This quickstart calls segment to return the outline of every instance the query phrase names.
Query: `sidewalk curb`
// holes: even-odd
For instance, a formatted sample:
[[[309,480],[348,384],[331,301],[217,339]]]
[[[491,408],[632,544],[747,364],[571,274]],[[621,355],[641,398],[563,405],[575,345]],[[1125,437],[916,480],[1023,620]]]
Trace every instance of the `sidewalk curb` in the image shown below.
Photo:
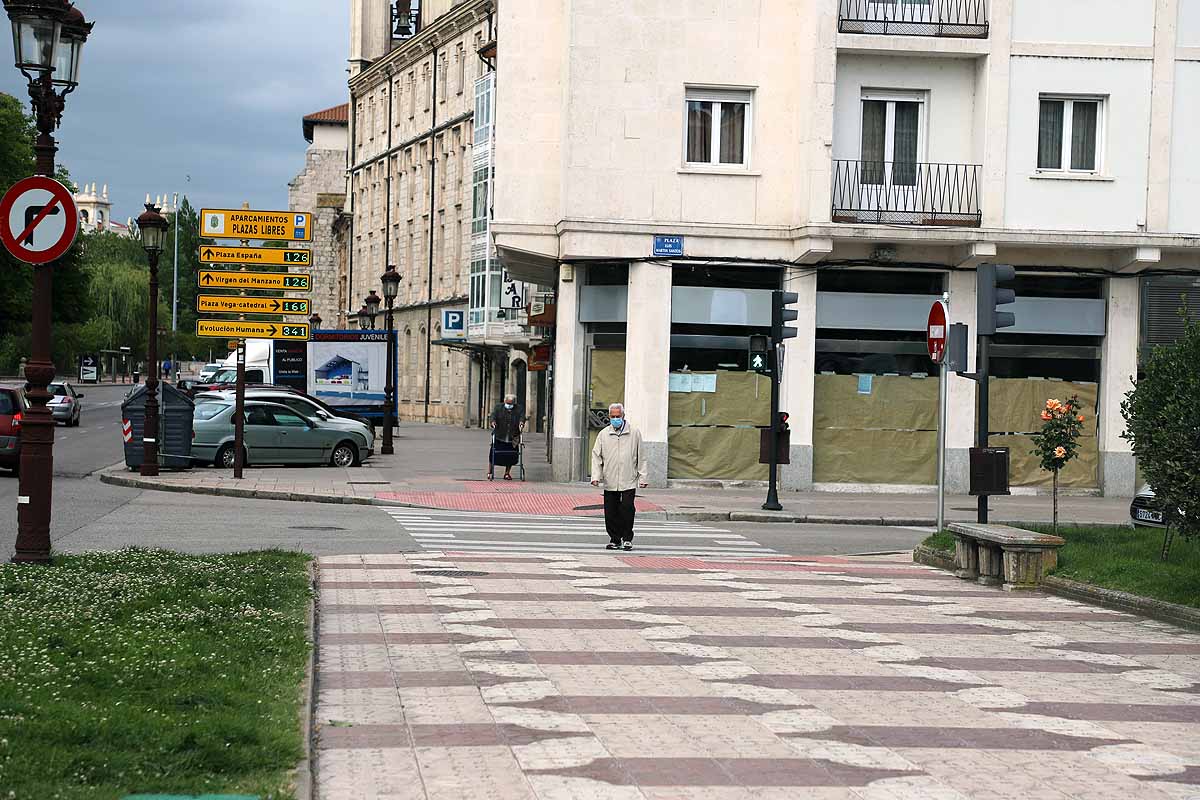
[[[1116,590],[1099,587],[1056,576],[1050,575],[1043,580],[1042,588],[1051,594],[1123,612],[1137,614],[1181,627],[1200,630],[1200,609],[1179,605]]]
[[[1038,588],[1046,593],[1089,604],[1146,617],[1177,626],[1200,631],[1200,609],[1161,601],[1125,592],[1092,585],[1053,575],[1044,578]],[[913,551],[913,562],[946,570],[953,570],[953,554],[919,545]]]
[[[256,499],[350,505],[359,505],[436,510],[455,510],[442,507],[373,497],[327,495],[268,490],[258,490],[235,487],[189,486],[171,484],[141,477],[135,473],[127,473],[122,463],[98,473],[101,482],[122,487],[169,492]],[[761,511],[676,511],[664,510],[637,512],[640,519],[658,521],[701,522],[731,522],[873,526],[880,527],[912,527],[933,528],[937,522],[932,518],[870,516],[843,516]],[[997,520],[1016,526],[1030,523],[1018,520]],[[1061,522],[1060,524],[1113,524],[1109,522],[1081,522]]]
[[[315,672],[317,652],[316,605],[317,600],[316,593],[318,584],[316,559],[312,559],[307,568],[310,589],[314,592],[307,603],[306,620],[307,635],[311,644],[306,666],[305,678],[301,688],[302,698],[300,713],[302,744],[302,755],[293,773],[293,786],[296,800],[311,800],[314,794],[315,776],[312,757],[313,749],[313,731],[312,720],[316,694],[315,683]]]

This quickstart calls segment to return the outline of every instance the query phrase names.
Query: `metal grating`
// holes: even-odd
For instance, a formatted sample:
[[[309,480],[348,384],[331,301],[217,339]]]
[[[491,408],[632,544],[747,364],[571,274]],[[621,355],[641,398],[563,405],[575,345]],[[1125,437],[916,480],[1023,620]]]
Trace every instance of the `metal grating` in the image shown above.
[[[832,212],[834,222],[858,224],[869,223],[932,226],[980,227],[982,218],[980,201],[981,165],[937,163],[834,160]]]
[[[1186,320],[1200,323],[1200,276],[1193,278],[1169,276],[1145,278],[1142,288],[1143,345],[1149,347],[1174,343],[1183,335]]]
[[[433,569],[431,570],[418,570],[414,571],[414,575],[425,576],[448,577],[477,577],[489,575],[489,572],[453,569]]]
[[[839,32],[846,33],[966,38],[988,38],[989,26],[987,0],[839,0]]]

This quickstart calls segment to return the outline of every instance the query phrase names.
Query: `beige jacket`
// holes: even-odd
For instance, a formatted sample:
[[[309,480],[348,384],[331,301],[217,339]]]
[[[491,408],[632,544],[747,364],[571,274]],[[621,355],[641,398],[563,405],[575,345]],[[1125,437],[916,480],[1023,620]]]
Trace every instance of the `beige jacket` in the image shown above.
[[[639,484],[647,482],[647,469],[641,433],[627,421],[618,432],[608,424],[597,436],[591,458],[591,479],[598,482],[605,491],[624,491],[637,488]]]

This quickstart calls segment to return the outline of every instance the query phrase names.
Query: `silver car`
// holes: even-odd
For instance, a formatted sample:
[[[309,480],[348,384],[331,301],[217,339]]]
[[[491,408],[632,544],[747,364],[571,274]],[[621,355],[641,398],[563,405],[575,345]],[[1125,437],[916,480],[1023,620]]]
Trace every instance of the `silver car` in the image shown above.
[[[330,414],[315,401],[305,395],[292,391],[263,388],[246,388],[245,395],[247,400],[252,399],[285,405],[305,417],[319,421],[323,426],[360,434],[365,437],[366,445],[362,453],[363,459],[374,455],[374,434],[370,427],[362,423]],[[235,393],[229,390],[198,393],[194,399],[197,404],[216,400],[233,403]]]
[[[328,464],[339,467],[360,466],[366,440],[359,434],[325,426],[325,422],[308,419],[284,405],[251,400],[244,404],[244,443],[245,463],[264,464]],[[217,467],[232,468],[235,458],[234,429],[234,405],[232,401],[216,400],[196,405],[193,414],[193,434],[191,450],[193,460],[212,463]]]
[[[77,392],[71,384],[67,382],[51,383],[48,387],[51,397],[48,406],[55,421],[64,423],[67,427],[78,426],[81,414],[83,393]]]

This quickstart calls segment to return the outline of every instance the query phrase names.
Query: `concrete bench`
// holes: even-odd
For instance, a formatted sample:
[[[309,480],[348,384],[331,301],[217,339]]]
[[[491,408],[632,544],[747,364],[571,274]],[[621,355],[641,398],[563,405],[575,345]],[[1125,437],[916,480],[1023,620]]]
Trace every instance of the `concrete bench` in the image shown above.
[[[955,575],[961,579],[974,580],[985,585],[1002,585],[1006,589],[1036,589],[1046,575],[1057,565],[1057,550],[1066,543],[1061,537],[1038,533],[1000,524],[954,523],[949,524],[949,530],[955,535]]]

